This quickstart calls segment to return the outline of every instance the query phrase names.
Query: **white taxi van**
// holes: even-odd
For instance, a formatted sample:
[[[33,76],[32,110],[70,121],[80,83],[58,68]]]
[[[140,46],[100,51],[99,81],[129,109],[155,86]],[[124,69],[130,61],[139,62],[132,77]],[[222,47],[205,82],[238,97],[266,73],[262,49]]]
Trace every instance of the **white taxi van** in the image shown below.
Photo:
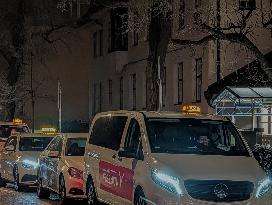
[[[9,182],[13,183],[16,191],[20,191],[26,186],[35,186],[37,181],[37,172],[38,158],[40,154],[47,146],[54,137],[51,135],[40,134],[24,133],[17,133],[9,137],[4,147],[4,150],[0,154],[1,155],[0,162],[0,182],[2,186]]]
[[[30,132],[29,127],[20,119],[16,118],[11,122],[1,122],[0,120],[0,151],[2,150],[8,138],[14,133],[20,132],[24,133],[28,133]]]
[[[96,204],[97,201],[109,204],[132,205],[205,205],[209,204],[232,205],[259,205],[272,204],[271,185],[271,180],[259,166],[252,154],[244,139],[229,120],[218,116],[199,114],[200,108],[193,106],[184,106],[183,113],[119,111],[96,114],[90,129],[90,137],[86,145],[84,178],[88,204]]]
[[[37,174],[38,182],[37,194],[39,198],[49,198],[51,192],[58,193],[62,202],[66,201],[71,198],[81,199],[85,199],[86,196],[83,190],[83,171],[84,165],[83,158],[85,151],[86,142],[88,135],[87,133],[69,133],[56,136],[40,156],[38,170]]]

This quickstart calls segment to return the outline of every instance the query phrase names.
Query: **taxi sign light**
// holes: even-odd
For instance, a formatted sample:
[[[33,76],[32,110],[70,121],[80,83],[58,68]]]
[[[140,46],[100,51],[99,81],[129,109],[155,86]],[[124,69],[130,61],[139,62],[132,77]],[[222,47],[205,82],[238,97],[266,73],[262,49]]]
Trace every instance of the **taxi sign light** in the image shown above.
[[[56,129],[54,128],[42,128],[42,132],[47,133],[55,133],[56,131]]]
[[[184,105],[182,108],[182,112],[185,113],[201,113],[201,110],[199,106],[189,105]]]
[[[14,118],[16,119],[13,119],[13,123],[16,124],[22,124],[24,122],[20,119],[18,118]]]

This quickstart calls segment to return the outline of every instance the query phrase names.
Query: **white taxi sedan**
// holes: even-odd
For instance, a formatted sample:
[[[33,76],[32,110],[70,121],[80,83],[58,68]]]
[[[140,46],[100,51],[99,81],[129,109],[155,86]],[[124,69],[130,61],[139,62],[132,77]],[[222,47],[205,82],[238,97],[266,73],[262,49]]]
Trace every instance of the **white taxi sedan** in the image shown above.
[[[88,134],[84,133],[73,133],[69,134],[64,134],[56,136],[40,156],[38,170],[38,183],[37,194],[39,198],[48,198],[51,191],[59,194],[61,201],[66,201],[70,198],[85,199],[86,197],[83,190],[83,171],[84,165],[83,158],[85,151],[86,141]]]
[[[2,186],[9,182],[13,183],[16,191],[21,191],[24,186],[32,186],[36,185],[36,181],[37,177],[36,176],[37,170],[36,170],[38,163],[38,158],[40,154],[47,146],[53,138],[55,136],[49,135],[40,134],[22,133],[18,133],[9,137],[4,147],[4,149],[1,153],[0,168],[0,183]]]

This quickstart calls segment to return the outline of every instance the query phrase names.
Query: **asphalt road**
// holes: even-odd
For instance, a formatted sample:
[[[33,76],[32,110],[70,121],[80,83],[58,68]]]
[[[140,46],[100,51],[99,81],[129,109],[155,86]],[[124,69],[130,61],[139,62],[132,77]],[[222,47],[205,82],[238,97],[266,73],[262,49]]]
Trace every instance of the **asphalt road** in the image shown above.
[[[40,200],[36,195],[36,190],[34,189],[25,190],[24,192],[16,192],[11,186],[7,185],[7,187],[3,188],[1,186],[0,191],[0,205],[60,205],[59,201],[58,203],[58,197],[52,193],[49,200]],[[81,205],[86,204],[82,201],[70,201],[69,205],[70,204],[74,204]]]

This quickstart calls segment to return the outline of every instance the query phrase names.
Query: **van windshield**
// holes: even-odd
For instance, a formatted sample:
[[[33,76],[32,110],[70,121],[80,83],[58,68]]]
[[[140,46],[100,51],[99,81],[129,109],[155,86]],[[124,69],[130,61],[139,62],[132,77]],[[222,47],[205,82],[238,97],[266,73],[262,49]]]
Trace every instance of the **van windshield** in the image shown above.
[[[19,146],[19,150],[22,151],[43,151],[47,146],[53,138],[51,137],[24,137],[20,139]]]
[[[154,153],[188,154],[209,155],[243,156],[250,156],[239,134],[235,128],[230,122],[207,120],[188,118],[177,119],[161,118],[150,118],[146,120],[151,151]]]
[[[5,139],[6,139],[10,136],[12,132],[20,132],[22,133],[29,132],[28,128],[27,126],[13,125],[0,125],[0,138]]]

